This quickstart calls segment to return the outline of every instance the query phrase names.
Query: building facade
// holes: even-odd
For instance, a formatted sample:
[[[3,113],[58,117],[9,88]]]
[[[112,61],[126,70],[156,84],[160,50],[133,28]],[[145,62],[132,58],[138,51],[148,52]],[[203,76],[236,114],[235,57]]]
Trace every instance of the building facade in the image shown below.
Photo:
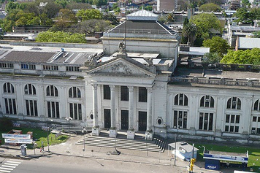
[[[249,69],[243,68],[252,71],[236,71],[192,69],[181,67],[176,67],[177,56],[178,38],[174,33],[166,32],[158,32],[167,28],[151,18],[142,22],[153,27],[153,30],[142,32],[142,37],[146,36],[149,41],[165,47],[164,49],[153,47],[151,52],[147,49],[135,49],[138,45],[143,46],[149,42],[141,44],[140,35],[128,34],[129,29],[124,38],[113,29],[104,34],[104,49],[91,48],[77,49],[67,48],[63,49],[46,47],[37,48],[33,47],[0,47],[0,90],[1,98],[0,115],[14,118],[14,121],[28,121],[32,120],[40,123],[49,122],[65,123],[69,120],[73,125],[91,130],[94,135],[98,135],[101,129],[110,129],[110,136],[115,138],[118,130],[126,130],[128,139],[133,139],[136,131],[145,131],[147,139],[151,139],[154,133],[166,137],[173,137],[176,133],[183,138],[204,139],[222,141],[235,140],[242,143],[260,143],[260,91],[259,74]],[[134,18],[129,18],[133,32],[140,31],[142,19],[150,13],[142,12],[133,14]],[[160,54],[169,48],[169,56]]]

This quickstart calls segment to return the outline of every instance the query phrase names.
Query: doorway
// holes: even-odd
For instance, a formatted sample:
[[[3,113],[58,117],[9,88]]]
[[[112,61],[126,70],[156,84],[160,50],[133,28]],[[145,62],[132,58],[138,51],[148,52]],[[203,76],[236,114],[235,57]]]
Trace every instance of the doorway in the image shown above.
[[[128,130],[128,120],[129,122],[128,117],[128,110],[121,110],[121,130]]]
[[[110,109],[104,109],[104,128],[109,128],[107,129],[111,128],[111,116]]]
[[[147,127],[147,112],[139,111],[139,131],[146,131]]]

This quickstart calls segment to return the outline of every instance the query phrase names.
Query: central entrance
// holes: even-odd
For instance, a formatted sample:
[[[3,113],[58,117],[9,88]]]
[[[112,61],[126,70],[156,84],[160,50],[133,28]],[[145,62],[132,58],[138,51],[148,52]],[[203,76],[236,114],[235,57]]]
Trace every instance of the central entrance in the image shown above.
[[[139,111],[139,131],[146,131],[147,127],[147,112]]]
[[[104,128],[109,128],[107,129],[111,128],[111,116],[110,109],[104,109]]]
[[[121,110],[121,130],[128,130],[128,120],[129,122],[128,117],[128,110]]]

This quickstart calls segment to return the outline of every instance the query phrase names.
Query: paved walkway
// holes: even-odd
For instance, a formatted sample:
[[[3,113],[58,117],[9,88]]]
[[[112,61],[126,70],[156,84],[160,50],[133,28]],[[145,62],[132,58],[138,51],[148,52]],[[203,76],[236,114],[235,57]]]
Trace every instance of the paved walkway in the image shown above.
[[[6,148],[0,147],[0,156],[4,154],[5,156],[12,157],[28,159],[36,157],[41,157],[52,154],[52,155],[80,157],[100,159],[110,160],[124,162],[132,162],[136,163],[158,165],[165,166],[169,166],[174,167],[174,157],[166,150],[163,152],[154,152],[134,150],[120,149],[116,149],[121,153],[118,155],[113,155],[115,148],[110,148],[90,146],[85,145],[85,152],[84,149],[84,145],[77,145],[78,141],[82,141],[85,136],[74,135],[69,138],[67,142],[61,144],[50,146],[49,148],[50,152],[47,153],[48,147],[45,147],[45,151],[43,154],[39,149],[33,150],[27,150],[27,157],[22,157],[19,147]],[[188,172],[187,169],[189,163],[178,159],[176,161],[176,167],[172,169],[180,170],[180,172]],[[198,161],[194,167],[194,172],[199,173],[214,172],[218,172],[220,171],[204,170],[204,163]],[[231,171],[223,171],[228,173]]]

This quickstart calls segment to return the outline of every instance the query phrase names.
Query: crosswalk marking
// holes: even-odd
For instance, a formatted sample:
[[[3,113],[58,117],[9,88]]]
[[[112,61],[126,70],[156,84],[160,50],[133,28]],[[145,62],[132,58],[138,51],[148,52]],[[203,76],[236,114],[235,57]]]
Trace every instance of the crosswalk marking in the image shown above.
[[[0,166],[0,173],[9,173],[15,169],[20,163],[21,165],[21,162],[16,160],[10,159],[6,161]]]

